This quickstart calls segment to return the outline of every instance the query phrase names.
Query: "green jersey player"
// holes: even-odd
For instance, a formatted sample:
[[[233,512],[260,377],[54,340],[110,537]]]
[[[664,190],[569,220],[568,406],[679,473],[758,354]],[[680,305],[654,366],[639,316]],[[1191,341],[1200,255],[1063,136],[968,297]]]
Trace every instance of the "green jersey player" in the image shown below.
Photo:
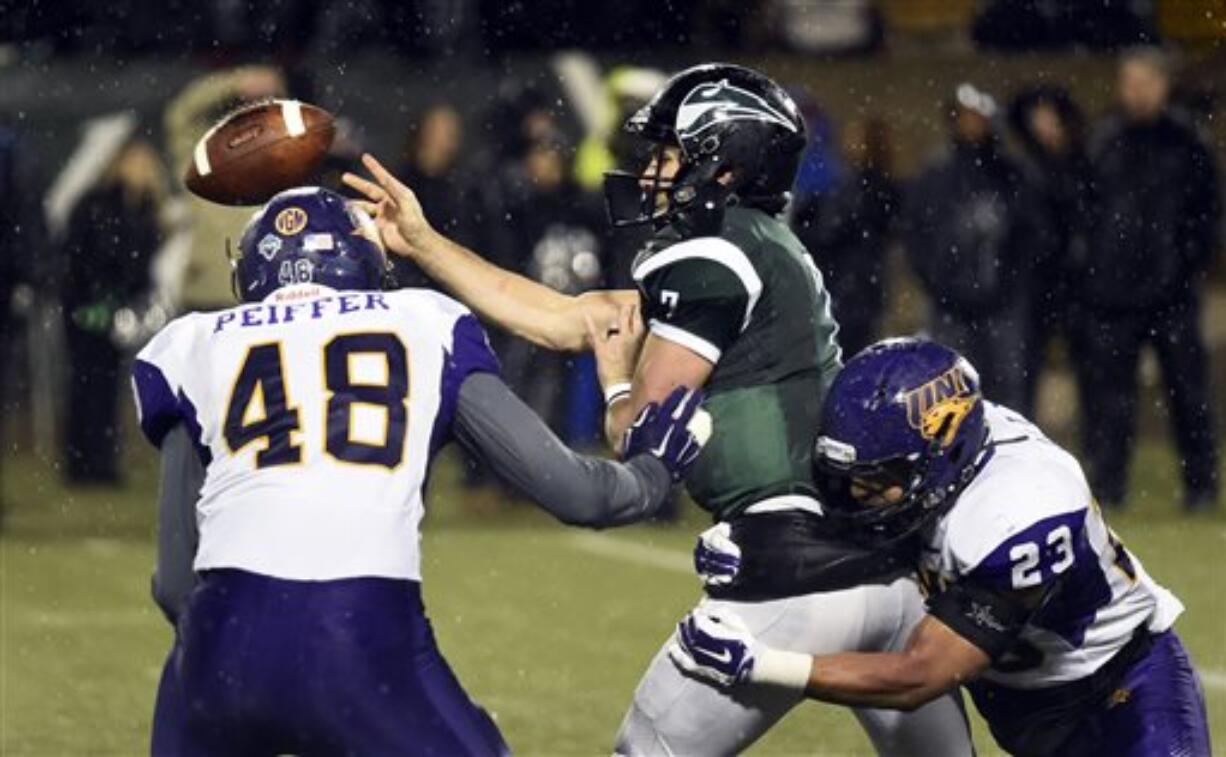
[[[606,195],[613,225],[653,224],[656,233],[632,265],[638,291],[601,291],[570,297],[496,267],[433,231],[411,191],[367,155],[363,160],[376,182],[347,174],[346,183],[364,194],[390,250],[408,257],[482,316],[546,348],[595,351],[607,401],[606,434],[615,446],[637,409],[680,385],[705,386],[715,431],[686,482],[693,499],[723,524],[742,554],[735,588],[709,587],[705,605],[734,608],[752,630],[774,646],[812,654],[849,650],[894,650],[906,643],[906,631],[925,613],[917,588],[901,563],[850,546],[825,520],[811,480],[812,436],[824,391],[841,365],[835,326],[820,275],[802,246],[781,219],[805,142],[805,127],[791,98],[775,82],[755,71],[734,65],[706,64],[678,73],[625,127],[652,147],[648,165],[639,173],[613,172],[606,177]],[[616,740],[622,754],[728,754],[747,747],[802,699],[795,692],[764,691],[734,698],[681,675],[661,648],[640,684]],[[949,695],[912,713],[860,710],[856,713],[880,754],[971,754],[972,749],[958,702]]]

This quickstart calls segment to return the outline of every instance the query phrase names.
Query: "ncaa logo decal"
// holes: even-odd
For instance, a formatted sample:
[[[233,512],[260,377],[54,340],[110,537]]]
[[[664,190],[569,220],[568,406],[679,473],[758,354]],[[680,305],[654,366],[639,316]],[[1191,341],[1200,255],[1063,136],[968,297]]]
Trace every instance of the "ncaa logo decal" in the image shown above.
[[[270,261],[278,254],[282,246],[282,240],[274,234],[268,233],[259,242],[257,246],[257,251],[265,260]]]
[[[308,216],[304,210],[296,206],[291,206],[280,211],[274,221],[274,226],[277,232],[285,236],[292,236],[302,231],[307,224]]]
[[[978,394],[972,391],[969,385],[964,365],[960,362],[938,377],[906,393],[905,400],[909,425],[919,431],[924,438],[932,440],[941,434],[940,445],[945,446],[951,444],[961,424],[973,409],[979,400]]]

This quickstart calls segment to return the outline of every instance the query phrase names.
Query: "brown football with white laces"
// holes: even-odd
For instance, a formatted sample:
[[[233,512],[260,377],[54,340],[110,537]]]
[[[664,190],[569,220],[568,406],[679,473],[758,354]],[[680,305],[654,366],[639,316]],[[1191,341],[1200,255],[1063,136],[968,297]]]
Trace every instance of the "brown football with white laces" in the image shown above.
[[[254,205],[264,203],[280,191],[313,182],[335,136],[335,119],[329,112],[316,106],[294,100],[270,100],[245,107],[230,114],[210,129],[196,144],[184,181],[189,190],[202,198],[225,205]]]

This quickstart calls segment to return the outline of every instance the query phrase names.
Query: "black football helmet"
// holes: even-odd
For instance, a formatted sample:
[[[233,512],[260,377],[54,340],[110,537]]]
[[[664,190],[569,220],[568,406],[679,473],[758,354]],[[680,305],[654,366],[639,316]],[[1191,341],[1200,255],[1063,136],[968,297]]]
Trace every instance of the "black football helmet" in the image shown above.
[[[665,146],[680,147],[681,168],[672,179],[637,175],[623,170],[605,173],[605,196],[611,223],[616,227],[653,223],[659,226],[672,223],[688,234],[718,233],[726,206],[732,202],[777,214],[785,207],[806,141],[806,127],[792,98],[777,83],[755,70],[731,64],[711,63],[691,67],[677,74],[642,108],[625,123],[624,130],[653,144],[657,164]],[[656,203],[661,194],[667,198],[666,203]]]

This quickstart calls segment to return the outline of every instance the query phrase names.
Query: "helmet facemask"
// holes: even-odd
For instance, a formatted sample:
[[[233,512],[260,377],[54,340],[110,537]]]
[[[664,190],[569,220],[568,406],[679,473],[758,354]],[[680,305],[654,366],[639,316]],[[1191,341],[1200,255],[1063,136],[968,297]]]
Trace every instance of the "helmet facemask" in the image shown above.
[[[892,546],[920,532],[946,512],[982,465],[981,452],[986,437],[976,440],[956,439],[948,448],[941,443],[944,428],[926,446],[923,452],[870,461],[854,461],[855,452],[849,446],[824,436],[818,438],[814,459],[814,476],[826,513],[833,519],[843,523],[856,539],[876,548]],[[892,500],[888,493],[895,488],[900,491]]]
[[[607,171],[604,176],[604,189],[606,208],[611,225],[615,228],[632,227],[650,223],[660,227],[669,222],[675,213],[672,192],[675,185],[675,177],[665,178],[660,175],[665,151],[669,146],[661,141],[653,145],[650,157],[640,173],[623,170]],[[656,168],[652,174],[648,176],[647,171],[654,164]]]
[[[650,223],[659,228],[673,223],[686,235],[717,234],[722,223],[723,211],[733,194],[732,186],[722,177],[730,171],[717,154],[690,155],[681,147],[679,158],[680,165],[675,175],[666,179],[660,175],[665,150],[676,144],[654,143],[652,159],[640,174],[622,170],[606,172],[604,185],[606,206],[611,224],[617,229]],[[648,173],[653,164],[656,168]]]

